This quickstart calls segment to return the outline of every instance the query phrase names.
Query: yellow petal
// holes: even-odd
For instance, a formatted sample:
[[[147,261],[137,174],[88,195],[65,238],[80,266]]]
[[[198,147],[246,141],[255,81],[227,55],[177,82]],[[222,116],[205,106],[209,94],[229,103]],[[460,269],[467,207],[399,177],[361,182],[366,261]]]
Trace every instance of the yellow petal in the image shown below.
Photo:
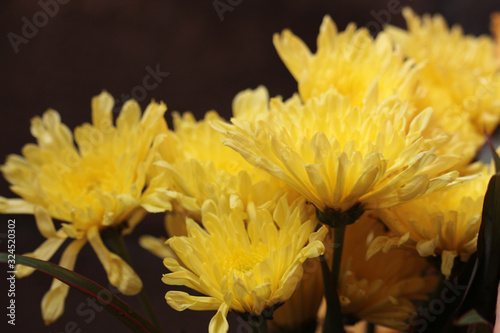
[[[65,299],[69,290],[69,285],[66,284],[57,279],[54,279],[49,291],[43,296],[41,304],[42,316],[46,326],[56,321],[64,312],[64,305]],[[59,265],[69,270],[73,271],[77,256],[80,250],[86,242],[86,238],[82,240],[75,240],[67,247],[63,254]]]
[[[92,110],[92,122],[96,128],[102,131],[104,129],[109,130],[109,128],[112,124],[111,118],[112,114],[112,110],[114,105],[114,99],[110,94],[105,91],[98,95],[94,97],[91,104]]]
[[[166,293],[165,298],[168,304],[174,309],[178,311],[183,311],[187,309],[196,310],[217,310],[222,302],[212,297],[208,297],[192,296],[184,292],[176,291],[170,291]]]
[[[218,309],[216,314],[211,320],[209,324],[209,333],[225,333],[229,330],[229,325],[227,321],[227,316],[229,309],[229,308],[226,303],[222,303]]]
[[[144,235],[139,238],[139,243],[142,247],[161,259],[169,257],[171,258],[175,254],[170,247],[165,244],[165,239],[161,238],[157,238],[149,235]]]
[[[120,133],[125,133],[130,132],[133,128],[137,126],[141,117],[141,112],[139,104],[133,100],[128,100],[123,106],[119,116],[116,121],[116,126]]]
[[[457,256],[457,252],[453,251],[443,250],[442,253],[441,257],[442,255],[441,271],[446,278],[448,279],[451,274],[452,268],[453,268],[454,260]]]
[[[46,209],[40,206],[36,206],[34,212],[35,218],[37,225],[38,228],[41,234],[46,238],[53,238],[57,237],[57,233],[53,222],[51,217]]]
[[[43,242],[34,252],[30,253],[26,253],[25,256],[26,256],[42,260],[49,260],[64,242],[66,238],[61,238],[50,238]],[[16,272],[17,270],[16,276],[19,278],[25,277],[33,273],[35,269],[27,266],[20,265],[16,265]]]
[[[277,34],[273,35],[273,43],[279,55],[291,73],[298,82],[301,79],[303,71],[306,67],[308,60],[311,56],[310,50],[305,43],[294,35],[288,30],[284,30],[281,35]]]
[[[113,286],[117,287],[119,291],[125,295],[134,295],[140,292],[142,288],[142,282],[140,279],[130,266],[121,258],[107,249],[103,243],[98,230],[97,227],[91,227],[87,234],[88,240],[96,253],[108,276],[109,281]]]
[[[435,238],[428,240],[422,240],[417,243],[416,248],[419,254],[423,257],[431,256],[435,256],[435,250],[439,242],[439,238],[437,235]]]
[[[297,264],[290,267],[284,275],[280,282],[281,287],[278,291],[276,296],[273,298],[278,302],[283,302],[290,298],[295,290],[297,285],[300,281],[302,277],[303,271],[302,264]]]
[[[10,199],[0,196],[0,212],[4,214],[33,214],[34,209],[34,205],[22,199]]]

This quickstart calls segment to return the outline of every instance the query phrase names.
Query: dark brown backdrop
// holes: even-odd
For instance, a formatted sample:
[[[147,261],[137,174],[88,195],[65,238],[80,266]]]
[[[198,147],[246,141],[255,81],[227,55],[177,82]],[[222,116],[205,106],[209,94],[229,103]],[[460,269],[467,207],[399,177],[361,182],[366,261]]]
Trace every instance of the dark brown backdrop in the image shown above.
[[[59,111],[65,123],[71,128],[90,120],[90,98],[105,88],[119,100],[121,95],[134,92],[144,106],[152,99],[166,101],[169,110],[192,110],[199,118],[206,110],[215,109],[228,118],[232,98],[238,91],[264,84],[272,95],[290,96],[296,88],[295,82],[280,61],[272,46],[272,34],[288,27],[313,47],[323,15],[330,14],[342,30],[350,20],[374,28],[382,23],[403,24],[402,15],[384,15],[390,1],[355,0],[351,1],[281,1],[220,0],[224,3],[233,3],[232,10],[224,12],[222,21],[214,8],[213,1],[108,0],[56,1],[3,0],[0,5],[0,104],[1,162],[8,153],[19,153],[24,144],[33,140],[29,133],[29,119],[50,107]],[[86,332],[127,331],[121,324],[105,312],[100,313],[93,319],[77,314],[76,309],[86,299],[75,291],[70,291],[64,316],[56,323],[46,328],[42,324],[39,305],[42,296],[50,285],[50,279],[39,272],[30,277],[16,282],[17,319],[15,328],[6,325],[4,301],[0,307],[0,326],[10,332],[72,332]],[[143,233],[161,234],[160,215],[148,218],[127,241],[141,276],[148,282],[145,286],[161,318],[165,332],[204,332],[213,313],[175,312],[168,307],[163,297],[168,288],[159,281],[165,270],[160,262],[136,245],[137,235]],[[466,32],[476,34],[488,32],[489,13],[500,8],[500,4],[494,0],[471,1],[459,0],[400,0],[401,5],[410,5],[418,12],[442,12],[450,22],[463,24]],[[36,229],[32,217],[17,216],[17,254],[34,250],[43,240]],[[106,285],[103,270],[88,245],[81,253],[75,269]],[[141,87],[148,67],[170,73],[153,89],[145,92]],[[0,251],[5,251],[6,216],[0,216]],[[0,182],[0,196],[12,196],[3,178]],[[3,277],[0,286],[0,299],[7,300],[7,287]],[[246,332],[231,318],[231,332]],[[136,306],[135,299],[124,298]],[[35,24],[35,30],[29,30],[29,24]],[[5,273],[6,267],[0,264],[0,270]]]

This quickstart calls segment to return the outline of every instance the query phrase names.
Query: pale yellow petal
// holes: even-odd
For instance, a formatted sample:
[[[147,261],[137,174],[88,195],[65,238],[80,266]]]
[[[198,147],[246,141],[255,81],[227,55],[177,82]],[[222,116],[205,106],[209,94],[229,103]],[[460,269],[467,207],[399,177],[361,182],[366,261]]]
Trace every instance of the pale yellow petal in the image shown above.
[[[110,94],[104,91],[97,96],[92,99],[92,122],[98,129],[103,130],[108,130],[112,123],[111,119],[113,106],[114,106],[114,99]]]
[[[142,282],[140,279],[130,266],[121,258],[107,249],[102,241],[97,228],[95,227],[89,229],[87,236],[90,243],[96,253],[108,276],[109,281],[113,286],[117,287],[119,291],[125,295],[134,295],[140,292],[142,288]]]
[[[229,328],[229,325],[227,321],[227,316],[229,309],[229,307],[225,304],[227,303],[222,303],[218,309],[216,314],[211,320],[209,324],[209,330],[208,328],[209,333],[224,333],[228,332]]]
[[[222,302],[212,297],[204,297],[192,296],[184,292],[174,291],[168,291],[165,296],[167,303],[174,309],[178,311],[183,311],[187,309],[196,310],[216,310],[221,306]]]
[[[22,199],[11,199],[5,198],[0,196],[0,212],[4,214],[33,214],[34,210],[34,205]]]
[[[42,235],[46,238],[53,238],[57,237],[57,233],[54,224],[50,215],[46,209],[40,206],[36,206],[34,210],[35,219],[37,224],[38,229]]]
[[[455,258],[457,257],[457,255],[456,251],[450,251],[444,250],[441,255],[442,258],[441,269],[442,274],[448,279],[450,277],[452,270]]]
[[[64,305],[67,294],[69,290],[69,285],[66,284],[57,279],[54,279],[49,290],[42,299],[41,307],[42,309],[42,317],[46,325],[48,325],[56,321],[64,312]],[[73,270],[74,268],[77,256],[80,250],[86,242],[86,240],[75,240],[66,248],[61,258],[59,265],[69,270]]]
[[[66,238],[60,237],[55,238],[50,238],[43,242],[34,252],[30,253],[26,253],[25,256],[47,261],[51,258],[54,254],[64,242]],[[16,272],[17,270],[16,276],[19,278],[25,277],[33,273],[35,269],[27,266],[19,265],[20,264],[16,265]]]
[[[165,238],[157,238],[153,236],[149,235],[144,235],[139,238],[139,244],[145,249],[162,259],[172,257],[174,254],[170,247],[165,244]]]
[[[416,245],[416,248],[419,254],[423,257],[431,256],[435,256],[435,250],[437,247],[439,242],[439,238],[436,236],[435,238],[428,240],[423,240],[419,241]]]

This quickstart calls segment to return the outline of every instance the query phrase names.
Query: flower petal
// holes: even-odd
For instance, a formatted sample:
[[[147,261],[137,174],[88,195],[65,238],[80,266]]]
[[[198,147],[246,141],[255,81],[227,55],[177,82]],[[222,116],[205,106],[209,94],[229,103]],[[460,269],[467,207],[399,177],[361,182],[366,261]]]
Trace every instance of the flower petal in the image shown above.
[[[219,308],[216,314],[211,320],[209,324],[209,333],[224,333],[228,332],[229,326],[229,325],[227,321],[227,313],[228,315],[229,308],[226,303],[222,303]]]
[[[54,279],[49,291],[44,296],[41,303],[42,315],[45,324],[48,325],[56,321],[64,312],[64,302],[69,290],[69,285],[57,279]],[[73,270],[76,262],[77,256],[82,247],[86,244],[87,240],[85,239],[73,241],[66,249],[63,254],[59,265],[69,270]]]
[[[58,237],[54,224],[50,215],[48,211],[44,208],[40,206],[36,206],[34,210],[35,219],[37,224],[38,229],[42,235],[46,238],[53,238]]]
[[[43,242],[34,252],[30,253],[26,253],[25,256],[26,256],[42,260],[49,260],[64,242],[66,238],[61,238],[50,238]],[[35,269],[27,266],[20,265],[16,265],[16,272],[17,270],[16,276],[19,278],[25,277],[33,273]]]
[[[176,291],[170,291],[166,293],[165,298],[168,304],[174,309],[178,311],[183,311],[187,309],[196,310],[218,310],[222,302],[213,297],[208,297],[192,296],[184,292]]]
[[[34,206],[30,203],[22,199],[11,199],[5,198],[0,196],[0,212],[4,214],[33,214]]]
[[[98,230],[97,227],[91,227],[87,234],[88,239],[102,264],[108,276],[109,281],[113,286],[117,287],[119,291],[125,295],[134,295],[140,292],[142,288],[142,282],[140,279],[130,266],[121,258],[107,249],[103,243]]]

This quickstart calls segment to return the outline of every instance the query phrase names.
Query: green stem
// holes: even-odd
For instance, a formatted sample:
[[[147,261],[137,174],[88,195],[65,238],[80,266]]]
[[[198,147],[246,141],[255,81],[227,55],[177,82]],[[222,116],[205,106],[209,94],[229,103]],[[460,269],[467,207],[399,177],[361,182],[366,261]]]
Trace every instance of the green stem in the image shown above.
[[[129,253],[126,247],[125,243],[121,234],[121,229],[117,228],[113,228],[105,232],[105,236],[111,240],[115,253],[119,255],[123,260],[129,264],[129,266],[133,267]],[[147,314],[152,323],[160,330],[160,324],[151,304],[150,300],[145,292],[144,288],[142,288],[138,295],[141,305]]]
[[[342,322],[341,308],[338,295],[336,286],[333,282],[333,277],[332,273],[329,269],[325,256],[321,256],[320,259],[322,269],[323,277],[325,288],[325,296],[327,304],[326,312],[323,325],[322,333],[341,333],[345,332]]]
[[[267,320],[265,319],[260,322],[260,325],[256,326],[253,327],[253,332],[256,333],[268,333],[268,327]]]
[[[333,247],[334,247],[332,259],[332,274],[334,286],[338,289],[338,278],[339,278],[341,262],[343,249],[344,238],[346,226],[340,226],[334,229],[334,242]]]
[[[364,208],[361,203],[357,203],[346,211],[338,210],[326,207],[323,211],[316,208],[316,215],[319,221],[330,227],[334,230],[334,239],[331,272],[323,256],[321,258],[321,262],[325,287],[325,295],[327,303],[327,310],[323,329],[323,333],[335,333],[344,332],[341,310],[338,294],[340,269],[342,256],[345,231],[346,226],[351,224],[358,220],[364,213]]]
[[[265,316],[261,315],[254,315],[247,313],[239,313],[239,316],[246,322],[253,333],[268,333],[268,326],[267,319]]]

